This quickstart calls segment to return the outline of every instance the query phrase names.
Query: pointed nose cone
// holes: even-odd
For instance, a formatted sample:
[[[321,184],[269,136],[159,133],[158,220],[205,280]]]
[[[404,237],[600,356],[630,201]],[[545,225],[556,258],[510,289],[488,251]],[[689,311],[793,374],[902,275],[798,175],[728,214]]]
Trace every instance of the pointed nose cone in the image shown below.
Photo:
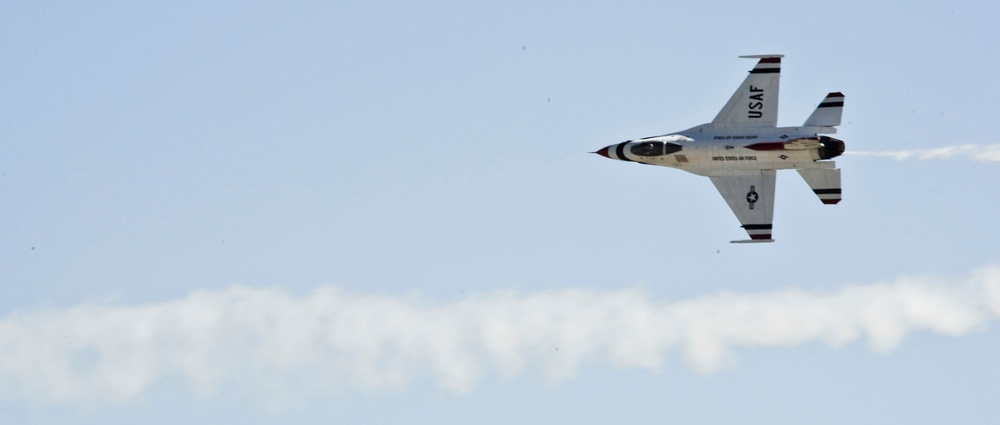
[[[610,157],[608,154],[609,147],[605,147],[595,152],[594,153],[598,154],[607,158],[611,158]]]

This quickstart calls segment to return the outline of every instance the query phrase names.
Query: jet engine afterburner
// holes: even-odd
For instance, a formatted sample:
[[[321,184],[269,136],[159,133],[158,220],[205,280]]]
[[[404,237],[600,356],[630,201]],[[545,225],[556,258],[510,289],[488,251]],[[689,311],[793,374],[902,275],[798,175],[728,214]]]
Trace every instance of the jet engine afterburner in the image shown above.
[[[820,136],[820,142],[822,146],[819,150],[820,159],[824,160],[833,158],[842,155],[845,151],[845,143],[841,140],[826,136]]]

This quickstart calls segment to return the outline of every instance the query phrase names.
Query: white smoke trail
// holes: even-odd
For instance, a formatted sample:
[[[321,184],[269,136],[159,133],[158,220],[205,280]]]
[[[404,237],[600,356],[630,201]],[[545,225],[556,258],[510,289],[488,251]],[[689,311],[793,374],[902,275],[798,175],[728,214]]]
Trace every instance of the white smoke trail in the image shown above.
[[[886,157],[898,160],[906,160],[910,159],[923,160],[942,160],[951,159],[957,157],[970,159],[977,162],[996,163],[1000,163],[1000,145],[962,145],[960,146],[951,146],[929,149],[901,150],[887,151],[849,151],[844,153],[857,156]]]
[[[738,349],[756,347],[792,347],[817,341],[836,348],[863,339],[878,353],[889,353],[913,332],[923,331],[956,336],[979,330],[1000,317],[1000,266],[981,268],[965,279],[910,278],[822,293],[792,289],[758,294],[720,293],[675,302],[659,301],[638,290],[570,290],[528,293],[507,292],[479,295],[448,303],[436,303],[414,297],[354,294],[326,286],[306,297],[294,297],[279,289],[232,288],[224,291],[198,291],[178,301],[131,306],[85,305],[63,310],[10,313],[0,321],[0,396],[46,403],[112,404],[130,401],[160,381],[187,381],[198,396],[209,397],[222,392],[254,394],[267,400],[293,402],[309,395],[400,390],[415,379],[428,379],[445,389],[461,394],[474,389],[478,381],[488,376],[511,377],[527,374],[558,380],[574,377],[585,364],[660,371],[669,352],[680,351],[685,362],[700,373],[712,374],[736,365]]]

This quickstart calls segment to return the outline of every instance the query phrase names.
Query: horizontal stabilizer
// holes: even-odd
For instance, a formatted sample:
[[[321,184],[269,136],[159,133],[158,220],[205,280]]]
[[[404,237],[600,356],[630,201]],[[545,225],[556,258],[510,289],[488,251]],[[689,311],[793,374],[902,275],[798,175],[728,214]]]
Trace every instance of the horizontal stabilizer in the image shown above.
[[[842,199],[841,176],[841,170],[836,168],[831,169],[819,169],[797,170],[810,187],[824,204],[838,204]]]
[[[839,92],[834,92],[828,94],[806,121],[803,126],[830,127],[840,126],[845,96]]]
[[[730,243],[740,244],[749,243],[772,243],[776,241],[773,239],[759,239],[757,240],[742,240],[730,241]]]

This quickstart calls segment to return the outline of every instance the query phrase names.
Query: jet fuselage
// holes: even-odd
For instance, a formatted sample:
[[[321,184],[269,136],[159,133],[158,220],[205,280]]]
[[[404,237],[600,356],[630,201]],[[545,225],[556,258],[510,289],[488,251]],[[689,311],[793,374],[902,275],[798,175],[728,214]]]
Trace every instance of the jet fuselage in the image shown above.
[[[608,158],[674,168],[705,176],[723,175],[732,170],[779,169],[813,169],[834,167],[833,162],[821,162],[841,155],[844,151],[844,142],[834,138],[819,135],[818,131],[829,133],[831,129],[824,127],[793,127],[726,129],[715,129],[699,126],[680,132],[628,141],[600,149],[597,153]]]

